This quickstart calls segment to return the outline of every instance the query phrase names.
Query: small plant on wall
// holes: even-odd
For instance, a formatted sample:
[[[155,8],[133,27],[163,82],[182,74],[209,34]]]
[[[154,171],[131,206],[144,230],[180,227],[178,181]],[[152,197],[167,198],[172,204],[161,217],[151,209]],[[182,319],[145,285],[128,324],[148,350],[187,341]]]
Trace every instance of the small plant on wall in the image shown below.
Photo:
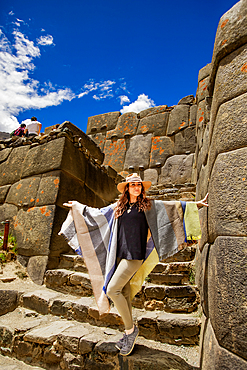
[[[17,251],[17,247],[16,238],[11,234],[8,235],[8,241],[7,250],[3,250],[3,246],[4,234],[3,232],[0,232],[0,263],[2,263],[2,264],[11,260],[12,260],[16,259]]]

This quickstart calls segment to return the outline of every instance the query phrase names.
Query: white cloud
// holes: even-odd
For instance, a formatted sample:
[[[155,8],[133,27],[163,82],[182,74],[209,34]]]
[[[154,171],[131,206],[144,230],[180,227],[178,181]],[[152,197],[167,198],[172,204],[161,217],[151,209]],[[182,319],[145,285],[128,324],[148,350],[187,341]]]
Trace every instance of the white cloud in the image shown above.
[[[114,94],[112,89],[113,85],[117,82],[109,80],[101,82],[95,82],[92,79],[82,87],[84,91],[78,95],[78,98],[80,98],[88,94],[93,91],[98,91],[96,92],[98,93],[93,95],[93,99],[98,100],[104,99],[108,97],[112,97],[115,95]]]
[[[37,43],[40,45],[53,45],[53,37],[51,35],[47,35],[45,36],[41,36],[41,37],[37,39]]]
[[[34,42],[28,39],[25,35],[18,31],[13,31],[14,41],[12,45],[0,29],[0,118],[0,131],[9,132],[13,131],[19,125],[16,117],[20,112],[31,109],[39,109],[60,104],[63,100],[71,100],[76,96],[69,88],[61,89],[55,89],[49,81],[41,87],[39,81],[33,79],[29,76],[35,68],[32,62],[35,57],[40,57],[40,49]]]
[[[128,97],[129,96],[124,95],[120,95],[122,96],[119,96],[121,106],[122,105],[125,103],[129,103],[130,101]]]
[[[144,94],[140,94],[137,99],[137,100],[127,106],[125,106],[119,111],[123,114],[129,112],[133,112],[138,113],[141,111],[155,106],[155,104],[153,100],[146,95]]]

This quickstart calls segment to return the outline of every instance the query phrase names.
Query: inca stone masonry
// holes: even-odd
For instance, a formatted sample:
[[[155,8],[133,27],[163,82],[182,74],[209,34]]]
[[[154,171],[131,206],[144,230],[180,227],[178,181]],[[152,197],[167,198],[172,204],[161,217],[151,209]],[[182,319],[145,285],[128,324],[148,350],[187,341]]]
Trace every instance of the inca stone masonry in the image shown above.
[[[34,281],[42,285],[45,269],[58,267],[61,253],[68,252],[68,245],[56,235],[67,213],[62,204],[67,200],[74,199],[92,206],[101,207],[113,201],[117,196],[115,185],[126,174],[136,171],[146,180],[152,180],[152,192],[162,189],[164,198],[166,194],[176,193],[175,199],[190,199],[193,194],[193,185],[196,185],[196,198],[200,199],[209,192],[209,209],[203,208],[200,212],[202,235],[196,255],[196,283],[199,288],[202,310],[202,324],[200,338],[201,355],[200,366],[202,370],[223,369],[239,370],[247,368],[247,300],[246,293],[247,271],[247,62],[247,0],[241,0],[220,18],[216,35],[212,61],[199,71],[197,92],[196,97],[188,96],[172,107],[164,105],[137,113],[127,113],[122,115],[118,112],[107,113],[89,118],[86,135],[69,122],[65,122],[57,131],[46,130],[45,137],[31,141],[0,141],[0,221],[10,219],[12,229],[17,237],[19,249],[19,260],[26,265]],[[182,196],[179,192],[183,187]]]

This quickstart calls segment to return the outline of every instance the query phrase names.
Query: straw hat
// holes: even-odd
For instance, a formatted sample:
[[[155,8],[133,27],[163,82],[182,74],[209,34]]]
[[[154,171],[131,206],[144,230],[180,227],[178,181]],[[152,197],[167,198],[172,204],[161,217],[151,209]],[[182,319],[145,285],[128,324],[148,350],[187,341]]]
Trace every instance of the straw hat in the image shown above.
[[[143,184],[145,191],[149,189],[151,185],[151,181],[143,181],[137,173],[133,173],[133,174],[127,176],[124,181],[118,184],[117,187],[118,191],[121,193],[123,193],[124,190],[126,185],[129,183],[134,182],[141,182]]]

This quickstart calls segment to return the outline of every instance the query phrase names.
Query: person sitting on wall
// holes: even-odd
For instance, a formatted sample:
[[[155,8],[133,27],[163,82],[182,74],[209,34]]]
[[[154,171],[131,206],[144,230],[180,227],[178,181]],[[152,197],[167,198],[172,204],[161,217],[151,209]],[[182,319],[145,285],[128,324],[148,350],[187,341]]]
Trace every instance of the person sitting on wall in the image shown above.
[[[20,127],[15,130],[11,136],[12,137],[15,139],[20,138],[18,137],[23,137],[25,136],[25,132],[26,124],[22,123],[21,123]]]
[[[25,120],[26,123],[25,136],[30,137],[32,137],[40,135],[40,133],[42,125],[40,122],[38,122],[36,117],[33,117],[29,120]]]

